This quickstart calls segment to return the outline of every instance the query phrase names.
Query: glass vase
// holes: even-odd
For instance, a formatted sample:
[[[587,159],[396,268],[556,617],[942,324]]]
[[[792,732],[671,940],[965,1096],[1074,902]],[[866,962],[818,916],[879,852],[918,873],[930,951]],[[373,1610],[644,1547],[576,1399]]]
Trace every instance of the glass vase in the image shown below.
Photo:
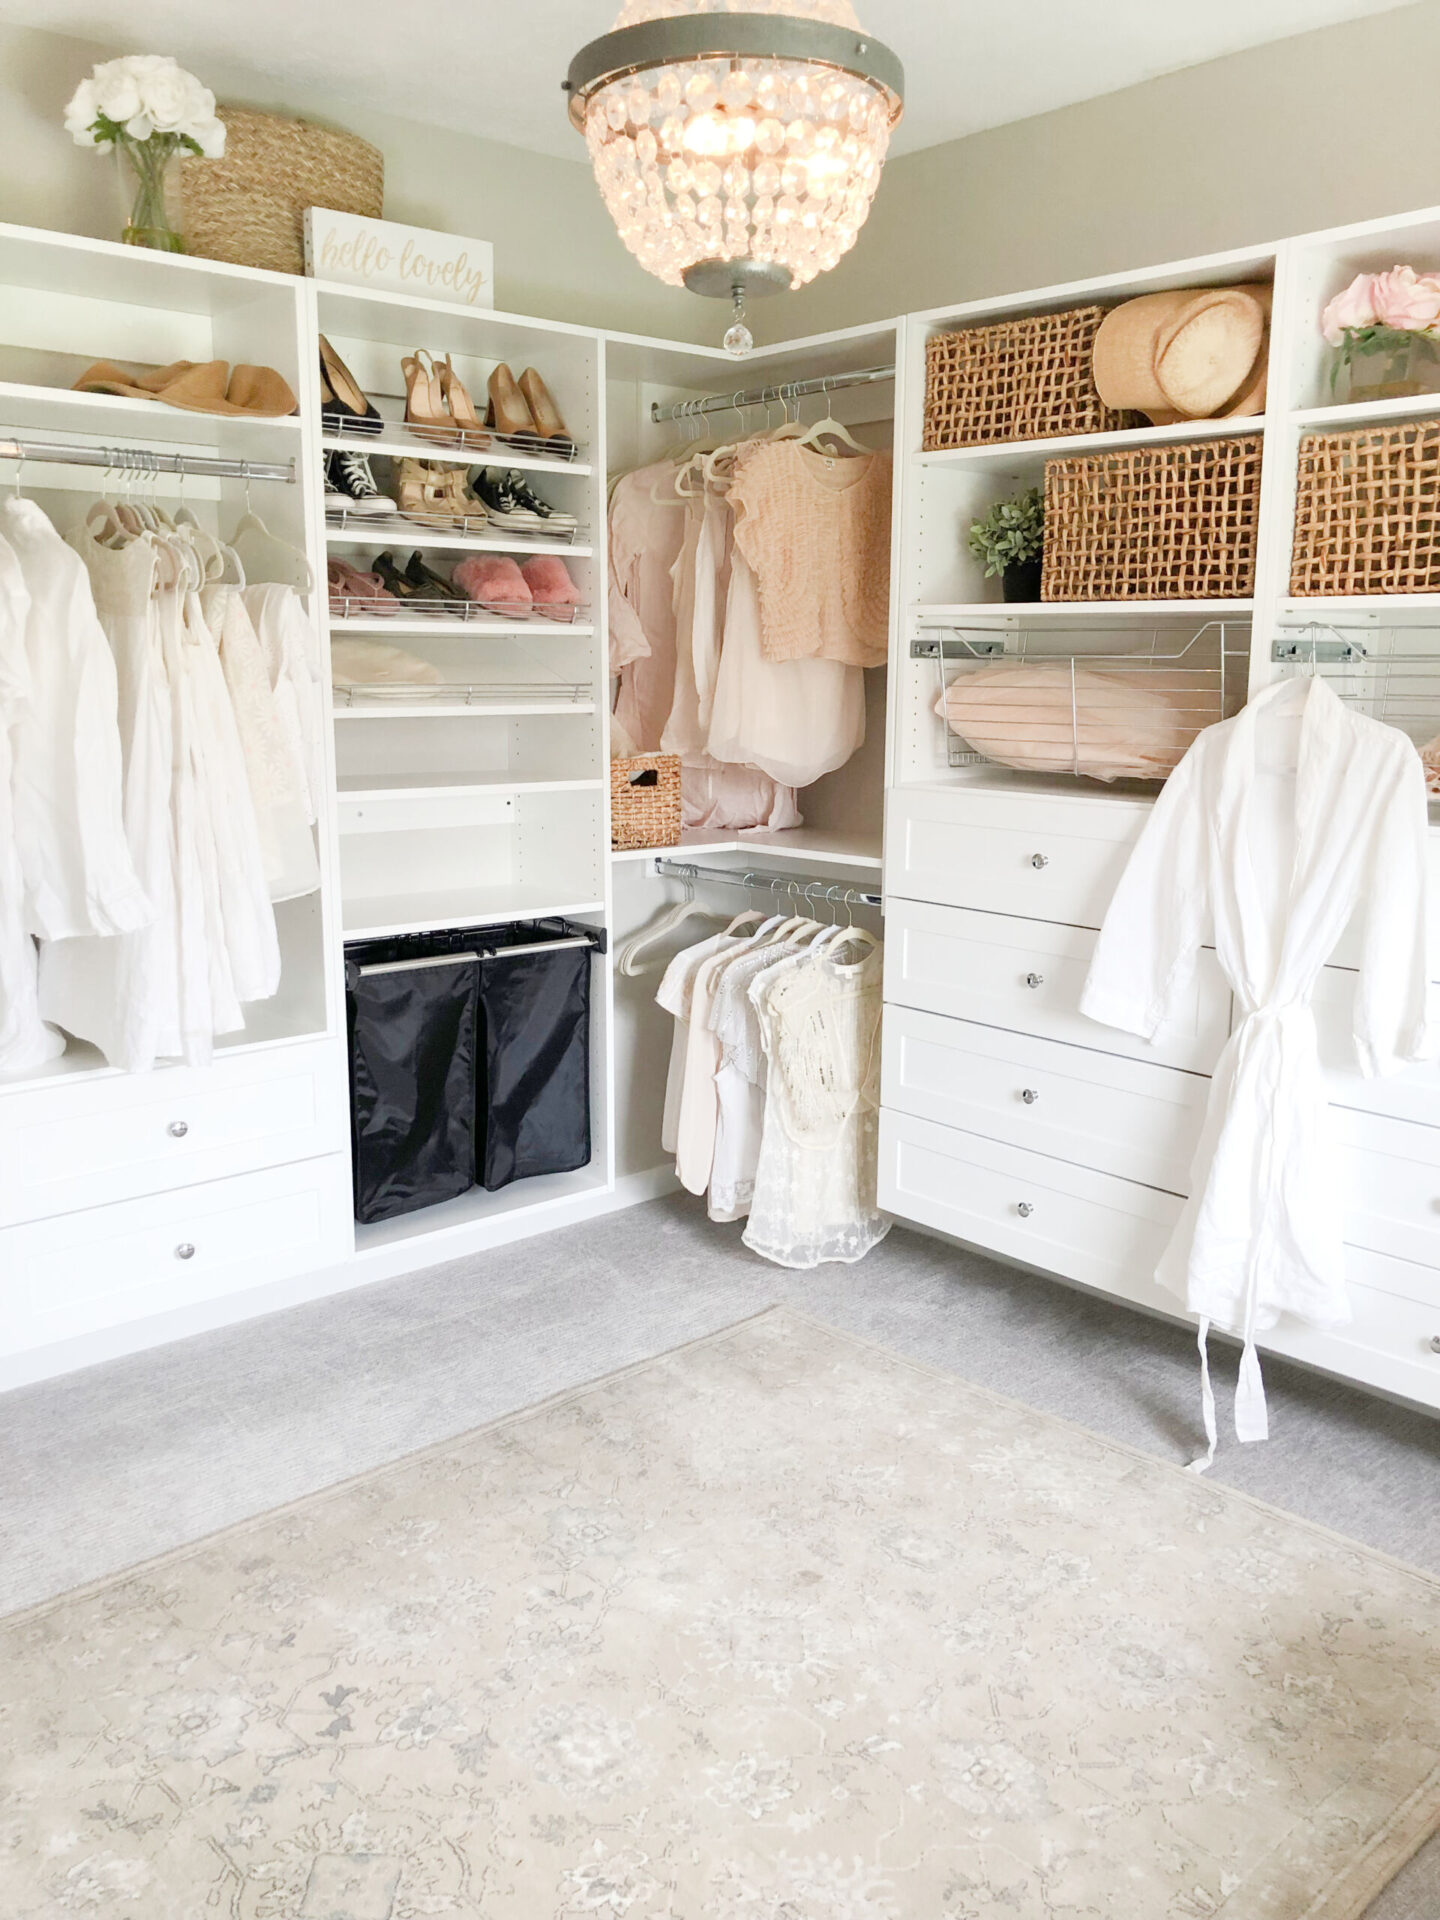
[[[1440,390],[1440,339],[1428,333],[1376,328],[1346,340],[1337,350],[1339,361],[1336,389],[1338,399],[1357,404],[1417,395]]]
[[[153,135],[143,142],[124,135],[114,143],[119,180],[126,220],[121,240],[126,244],[179,253],[186,249],[172,209],[178,141],[171,135]]]

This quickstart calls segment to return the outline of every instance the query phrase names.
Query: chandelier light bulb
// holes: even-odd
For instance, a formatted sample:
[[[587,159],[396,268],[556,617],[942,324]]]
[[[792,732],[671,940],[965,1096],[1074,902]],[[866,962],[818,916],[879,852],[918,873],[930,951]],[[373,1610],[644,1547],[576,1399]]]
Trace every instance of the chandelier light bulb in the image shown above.
[[[626,0],[612,32],[580,50],[567,81],[572,122],[584,133],[601,194],[624,243],[647,270],[666,283],[721,297],[798,289],[833,267],[852,248],[868,216],[902,103],[903,73],[896,57],[861,29],[849,0]],[[726,349],[744,353],[754,345],[739,313]]]

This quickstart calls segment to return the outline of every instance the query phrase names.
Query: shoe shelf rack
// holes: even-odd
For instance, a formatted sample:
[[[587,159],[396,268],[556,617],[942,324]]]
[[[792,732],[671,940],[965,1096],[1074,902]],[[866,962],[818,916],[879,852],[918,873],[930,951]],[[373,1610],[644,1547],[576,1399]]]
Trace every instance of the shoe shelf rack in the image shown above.
[[[414,513],[379,516],[334,511],[326,513],[326,542],[331,549],[349,550],[407,543],[427,550],[513,554],[552,554],[570,557],[589,557],[594,553],[589,526],[558,531],[512,527],[493,521],[486,530],[461,531],[449,520],[424,518]]]
[[[562,479],[587,477],[594,472],[587,446],[576,440],[574,456],[558,455],[528,443],[516,443],[490,433],[478,439],[473,433],[447,440],[429,439],[405,427],[402,420],[387,420],[379,433],[325,432],[321,440],[325,451],[346,451],[394,459],[420,459],[439,464],[497,468],[552,475]],[[385,412],[380,399],[372,393],[370,397]]]

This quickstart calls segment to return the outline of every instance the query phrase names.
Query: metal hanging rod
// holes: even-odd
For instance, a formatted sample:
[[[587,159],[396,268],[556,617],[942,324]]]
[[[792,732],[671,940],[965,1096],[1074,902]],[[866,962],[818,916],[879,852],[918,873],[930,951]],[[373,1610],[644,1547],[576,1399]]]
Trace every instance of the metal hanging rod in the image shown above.
[[[670,404],[652,403],[651,416],[654,423],[700,418],[713,414],[762,406],[778,401],[799,400],[809,396],[891,381],[895,378],[896,367],[889,365],[740,391],[731,395],[714,394],[701,399]]]
[[[163,453],[135,447],[82,446],[67,443],[22,439],[0,439],[0,460],[82,466],[142,474],[169,473],[220,478],[295,483],[295,461],[277,464],[194,455]]]
[[[861,889],[813,874],[707,866],[660,856],[654,863],[653,871],[656,876],[710,884],[731,885],[753,890],[793,893],[800,900],[814,898],[837,904],[879,906],[883,904],[883,896],[878,892]]]

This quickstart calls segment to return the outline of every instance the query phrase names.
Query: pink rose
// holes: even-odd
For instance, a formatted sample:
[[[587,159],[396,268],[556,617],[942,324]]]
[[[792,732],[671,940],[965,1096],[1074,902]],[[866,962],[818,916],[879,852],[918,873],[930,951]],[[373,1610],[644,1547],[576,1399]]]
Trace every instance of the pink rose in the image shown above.
[[[1373,290],[1375,310],[1380,323],[1398,331],[1424,332],[1432,329],[1440,318],[1440,278],[1432,274],[1417,276],[1411,266],[1397,266],[1388,273],[1375,276]]]
[[[1374,293],[1375,277],[1362,272],[1326,306],[1321,321],[1321,328],[1325,338],[1331,345],[1339,345],[1346,331],[1364,329],[1377,323]]]

